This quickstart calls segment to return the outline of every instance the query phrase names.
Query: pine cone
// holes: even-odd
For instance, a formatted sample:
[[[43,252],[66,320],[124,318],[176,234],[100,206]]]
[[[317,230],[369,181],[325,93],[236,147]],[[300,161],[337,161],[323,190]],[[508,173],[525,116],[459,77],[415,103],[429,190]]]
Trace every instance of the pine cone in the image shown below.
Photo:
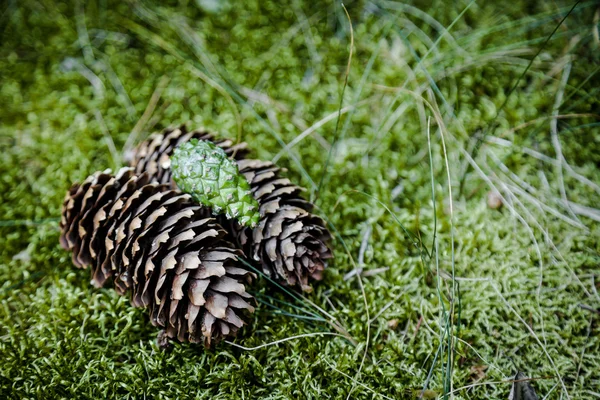
[[[218,139],[211,133],[202,128],[188,132],[185,124],[177,128],[169,128],[160,133],[154,133],[145,141],[140,144],[129,158],[129,164],[135,168],[135,174],[140,174],[147,171],[155,182],[172,184],[172,188],[176,188],[175,183],[171,181],[170,157],[173,153],[175,147],[192,139],[204,140],[212,142],[223,149],[228,156],[240,159],[246,155],[247,151],[245,142],[234,144],[232,140],[226,139]]]
[[[74,184],[66,195],[62,210],[60,242],[63,248],[73,251],[73,263],[81,269],[91,265],[93,285],[101,287],[110,277],[118,293],[124,294],[131,291],[133,306],[148,308],[152,324],[164,329],[168,337],[182,341],[203,342],[207,347],[224,337],[234,335],[244,323],[241,317],[247,309],[251,313],[254,308],[247,302],[253,299],[246,291],[244,283],[251,281],[253,274],[240,267],[236,257],[242,253],[225,240],[226,233],[215,219],[208,217],[206,209],[192,202],[190,196],[170,189],[165,185],[150,182],[150,174],[134,175],[132,168],[122,168],[114,177],[109,170],[95,173],[80,184]]]
[[[250,183],[252,193],[260,205],[259,211],[261,216],[258,225],[255,229],[245,228],[232,220],[232,226],[236,239],[243,249],[256,261],[260,261],[265,274],[290,285],[298,285],[305,291],[312,291],[308,279],[321,280],[323,271],[326,266],[326,260],[333,256],[327,244],[331,237],[322,218],[310,213],[313,207],[311,203],[303,199],[298,195],[305,190],[293,184],[287,179],[280,176],[280,169],[271,162],[256,160],[239,160],[237,163],[240,171]]]
[[[281,282],[291,285],[297,285],[306,291],[310,291],[309,279],[320,280],[327,260],[333,256],[327,244],[331,237],[322,219],[310,213],[313,205],[298,196],[303,189],[294,185],[288,180],[280,176],[281,169],[270,162],[242,159],[246,151],[238,152],[234,154],[240,171],[250,183],[252,193],[260,205],[260,219],[258,225],[253,231],[233,221],[227,221],[224,217],[219,219],[222,225],[227,228],[250,258],[261,262],[264,273]],[[173,154],[174,145],[161,145],[158,137],[170,137],[169,142],[184,143],[183,133],[174,132],[156,135],[142,144],[130,164],[138,171],[143,172],[148,159],[157,160],[166,160]],[[170,176],[170,163],[164,162],[159,164],[154,163],[148,172],[154,181],[165,183]],[[241,143],[238,148],[245,150],[247,144]],[[221,145],[228,155],[234,153]],[[213,140],[211,137],[200,140]]]
[[[260,217],[258,210],[258,204],[252,195],[249,184],[245,177],[239,173],[238,167],[234,160],[229,159],[223,150],[209,141],[200,141],[192,138],[189,142],[183,143],[176,147],[171,158],[171,167],[173,179],[182,191],[189,194],[198,202],[209,207],[216,214],[224,212],[228,219],[237,219],[240,224],[255,227]]]

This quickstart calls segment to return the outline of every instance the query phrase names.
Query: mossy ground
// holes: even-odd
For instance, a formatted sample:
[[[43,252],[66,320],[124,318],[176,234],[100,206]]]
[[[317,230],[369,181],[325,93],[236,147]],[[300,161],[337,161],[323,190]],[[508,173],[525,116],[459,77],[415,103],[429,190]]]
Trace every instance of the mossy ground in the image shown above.
[[[600,162],[598,5],[595,1],[581,2],[553,33],[574,3],[563,1],[458,2],[426,1],[413,5],[381,1],[346,3],[354,28],[354,51],[342,106],[345,110],[336,132],[336,120],[349,54],[350,28],[338,2],[218,1],[142,2],[25,0],[2,3],[0,19],[0,397],[59,398],[417,398],[425,386],[425,399],[451,392],[455,398],[507,398],[516,368],[536,379],[533,384],[541,398],[591,398],[600,396],[599,251]],[[309,333],[334,331],[320,312],[310,318],[308,301],[295,299],[262,280],[255,290],[261,302],[252,323],[235,342],[253,350],[244,350],[224,342],[209,352],[190,344],[176,344],[171,352],[162,352],[154,342],[157,334],[144,313],[110,289],[93,289],[87,271],[76,270],[57,242],[61,200],[69,186],[92,172],[121,164],[122,150],[133,130],[140,140],[152,131],[183,122],[207,127],[233,138],[240,132],[258,158],[276,159],[304,186],[336,229],[335,260],[308,299],[336,318],[356,344],[337,336],[309,336],[273,344],[279,340]],[[506,200],[500,210],[488,207],[486,197],[493,185]],[[361,260],[362,282],[344,277]],[[311,127],[316,128],[288,150],[282,148]],[[335,139],[335,149],[325,170],[328,151]]]

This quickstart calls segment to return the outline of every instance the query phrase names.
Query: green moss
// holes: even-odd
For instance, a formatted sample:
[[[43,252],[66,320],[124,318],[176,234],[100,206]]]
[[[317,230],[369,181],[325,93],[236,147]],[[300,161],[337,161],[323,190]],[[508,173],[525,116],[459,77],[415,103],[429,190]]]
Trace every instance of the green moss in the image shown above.
[[[353,21],[355,46],[343,107],[360,102],[341,116],[338,139],[326,172],[323,166],[333,138],[349,46],[349,27],[339,3],[298,1],[286,6],[270,1],[229,2],[218,11],[207,2],[61,2],[27,0],[7,3],[0,14],[0,368],[0,397],[59,398],[145,397],[160,398],[336,398],[417,397],[424,386],[441,397],[449,385],[445,363],[452,357],[452,386],[458,398],[507,398],[511,378],[516,367],[532,377],[540,398],[564,398],[563,384],[571,398],[587,398],[600,391],[600,338],[598,310],[599,222],[580,214],[581,206],[598,207],[600,154],[598,44],[595,2],[581,2],[547,43],[509,99],[508,92],[572,4],[568,2],[486,2],[453,6],[434,0],[409,7],[389,2],[350,2],[346,5]],[[120,165],[123,145],[141,118],[141,137],[167,126],[187,122],[236,138],[239,130],[258,158],[278,160],[317,202],[318,211],[336,227],[335,260],[309,299],[336,318],[352,338],[304,337],[248,351],[224,342],[211,352],[186,343],[164,353],[155,345],[156,332],[143,312],[109,289],[93,289],[87,271],[76,270],[58,243],[60,206],[68,186],[95,171]],[[249,348],[308,333],[334,330],[325,317],[308,304],[262,280],[254,290],[261,301],[253,322],[235,342]],[[562,92],[556,133],[569,168],[557,168],[551,121],[557,98]],[[509,201],[501,210],[489,209],[485,203],[491,181]],[[281,147],[332,113],[335,117],[287,151]],[[356,278],[343,279],[361,258],[365,271],[380,271],[363,277],[365,300]],[[466,157],[484,132],[489,133],[475,160],[479,169],[467,167]],[[440,122],[443,126],[453,197],[451,217]],[[449,329],[447,312],[452,303],[454,326]],[[326,184],[317,195],[316,189],[324,171]],[[427,131],[430,116],[431,158],[430,164]],[[419,238],[433,256],[424,255]],[[564,206],[563,192],[574,205]],[[450,329],[454,347],[447,346]],[[484,377],[476,375],[486,365]]]

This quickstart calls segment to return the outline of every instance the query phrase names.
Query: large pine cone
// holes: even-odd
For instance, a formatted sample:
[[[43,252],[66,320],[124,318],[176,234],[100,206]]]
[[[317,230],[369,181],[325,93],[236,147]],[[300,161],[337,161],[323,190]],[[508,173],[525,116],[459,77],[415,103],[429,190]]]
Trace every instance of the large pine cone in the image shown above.
[[[95,173],[80,184],[74,184],[66,195],[62,210],[60,243],[64,249],[71,250],[74,264],[82,269],[91,265],[93,285],[100,287],[111,278],[118,293],[123,294],[131,291],[133,306],[148,308],[152,324],[164,329],[167,337],[182,341],[201,342],[208,346],[226,336],[233,336],[243,324],[242,316],[246,311],[253,312],[253,307],[247,302],[253,299],[246,291],[244,283],[251,281],[253,274],[240,267],[236,257],[242,253],[225,240],[226,232],[215,220],[207,215],[207,210],[192,202],[190,196],[169,189],[167,185],[151,183],[149,174],[134,175],[132,168],[124,168],[112,175],[109,170]]]
[[[246,147],[245,143],[229,147],[230,141],[216,140],[216,144],[222,147],[228,155],[234,155],[240,172],[244,174],[251,186],[252,193],[259,203],[261,218],[258,225],[254,230],[241,226],[234,221],[228,221],[221,217],[220,221],[224,227],[230,226],[230,232],[249,257],[261,263],[264,273],[282,283],[299,286],[306,291],[311,291],[309,279],[322,280],[322,272],[326,265],[326,260],[333,256],[327,244],[331,237],[322,219],[310,213],[313,206],[299,195],[304,189],[294,185],[287,179],[280,176],[281,169],[270,162],[243,159]],[[140,144],[130,164],[138,172],[148,172],[154,182],[167,183],[171,178],[169,158],[172,154],[175,146],[193,137],[202,140],[215,140],[213,136],[202,136],[204,131],[192,135],[181,128],[152,135],[148,140]],[[163,160],[150,163],[146,160]],[[162,145],[161,138],[167,143]]]
[[[136,174],[147,172],[155,182],[172,184],[172,189],[176,187],[171,178],[170,163],[170,158],[176,146],[191,139],[206,140],[214,143],[223,149],[228,156],[240,159],[246,155],[247,151],[247,144],[243,142],[235,145],[232,140],[226,139],[218,139],[211,133],[202,128],[188,132],[185,124],[177,128],[169,128],[160,133],[154,133],[145,141],[140,144],[129,157],[129,162],[134,168]]]

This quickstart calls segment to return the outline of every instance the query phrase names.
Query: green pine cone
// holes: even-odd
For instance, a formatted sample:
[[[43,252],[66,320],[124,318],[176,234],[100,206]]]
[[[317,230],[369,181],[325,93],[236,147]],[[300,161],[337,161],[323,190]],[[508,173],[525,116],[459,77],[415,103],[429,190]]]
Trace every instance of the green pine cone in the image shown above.
[[[191,195],[197,202],[212,208],[214,214],[225,213],[228,219],[236,218],[243,225],[255,227],[260,217],[258,203],[252,195],[249,184],[245,178],[239,171],[237,164],[228,158],[224,151],[211,142],[193,139],[178,146],[171,157],[171,166],[173,179],[182,191]]]

